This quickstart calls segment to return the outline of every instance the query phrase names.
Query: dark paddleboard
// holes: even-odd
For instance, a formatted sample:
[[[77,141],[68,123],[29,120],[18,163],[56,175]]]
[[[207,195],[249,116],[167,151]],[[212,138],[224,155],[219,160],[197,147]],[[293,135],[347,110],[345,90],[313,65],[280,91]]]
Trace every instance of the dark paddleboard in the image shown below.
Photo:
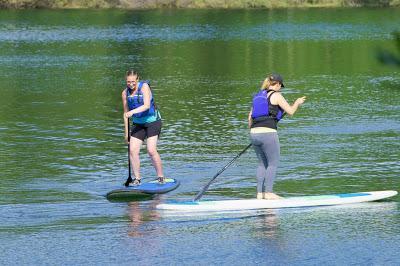
[[[159,194],[166,193],[175,189],[181,184],[178,180],[171,178],[166,178],[164,183],[160,183],[156,180],[148,182],[143,183],[137,186],[122,187],[113,190],[107,193],[106,196],[109,199],[121,198],[132,197],[143,197],[150,196],[155,194]]]

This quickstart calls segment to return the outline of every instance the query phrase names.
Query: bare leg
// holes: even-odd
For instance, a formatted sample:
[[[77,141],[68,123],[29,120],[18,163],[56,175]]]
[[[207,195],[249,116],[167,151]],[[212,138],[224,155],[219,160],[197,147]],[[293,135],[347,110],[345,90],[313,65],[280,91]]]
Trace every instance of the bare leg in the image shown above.
[[[152,163],[157,173],[157,176],[160,177],[164,177],[162,165],[162,162],[159,154],[157,150],[157,148],[158,136],[154,136],[147,139],[147,147],[148,153],[152,161]]]
[[[141,178],[140,173],[140,157],[139,159],[140,148],[143,142],[142,140],[132,137],[130,139],[130,151],[132,170],[135,178],[139,179]]]

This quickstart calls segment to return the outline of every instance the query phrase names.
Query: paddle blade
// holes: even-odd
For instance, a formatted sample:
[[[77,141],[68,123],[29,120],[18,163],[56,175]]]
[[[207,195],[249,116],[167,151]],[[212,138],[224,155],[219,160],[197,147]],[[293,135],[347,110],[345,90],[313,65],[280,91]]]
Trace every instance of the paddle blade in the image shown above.
[[[129,176],[124,184],[125,188],[126,187],[130,186],[128,185],[134,180],[130,177],[132,176]]]

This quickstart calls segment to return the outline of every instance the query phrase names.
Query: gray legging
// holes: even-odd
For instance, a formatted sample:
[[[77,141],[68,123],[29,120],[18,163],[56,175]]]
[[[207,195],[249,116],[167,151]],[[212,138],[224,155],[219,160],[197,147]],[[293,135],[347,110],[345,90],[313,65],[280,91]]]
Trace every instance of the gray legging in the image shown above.
[[[268,192],[272,192],[275,178],[280,156],[280,149],[279,140],[277,132],[270,132],[268,133],[251,133],[250,138],[259,161],[257,172],[257,193]]]

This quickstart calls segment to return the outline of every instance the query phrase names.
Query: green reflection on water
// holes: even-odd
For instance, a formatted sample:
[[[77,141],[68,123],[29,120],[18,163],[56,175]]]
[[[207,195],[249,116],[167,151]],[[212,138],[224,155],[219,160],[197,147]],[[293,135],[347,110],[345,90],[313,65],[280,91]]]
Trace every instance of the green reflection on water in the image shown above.
[[[318,187],[318,181],[324,184],[318,192],[329,193],[347,191],[347,182],[359,184],[356,189],[365,188],[377,189],[393,188],[394,182],[383,181],[386,175],[390,180],[397,177],[400,169],[390,162],[398,161],[399,83],[398,72],[377,62],[374,52],[377,47],[392,49],[393,45],[389,31],[399,24],[399,9],[345,9],[255,11],[186,11],[0,11],[0,18],[6,27],[0,31],[0,70],[2,74],[0,81],[1,142],[5,144],[2,153],[0,189],[3,195],[1,203],[83,200],[94,197],[98,190],[119,182],[126,171],[126,150],[122,137],[122,108],[120,94],[124,86],[123,79],[125,70],[131,67],[139,69],[143,77],[152,81],[157,102],[164,118],[164,129],[160,150],[168,167],[188,166],[201,162],[212,167],[218,167],[231,158],[248,142],[246,118],[252,93],[256,91],[267,73],[273,71],[283,73],[286,85],[285,96],[291,101],[304,94],[308,96],[308,102],[293,119],[288,119],[281,124],[282,163],[276,189],[285,193],[314,193],[308,186]],[[223,196],[253,197],[252,189],[243,184],[238,195],[231,187],[217,188],[213,193]],[[236,182],[251,181],[254,175],[254,156],[241,161],[241,168],[249,168],[248,173]],[[23,189],[27,182],[38,183],[42,178],[51,179],[54,183],[40,183],[41,191]],[[294,36],[286,36],[278,30],[267,38],[263,34],[279,29],[290,29],[298,25],[300,32],[291,31]],[[126,32],[133,38],[137,30],[146,29],[137,33],[141,39],[124,39],[122,34],[105,36],[110,33]],[[186,176],[205,179],[215,173],[216,169],[209,169],[200,177],[194,174]],[[67,192],[58,193],[54,187],[58,183],[66,186]],[[365,182],[366,176],[377,176],[385,185],[372,179]],[[92,180],[103,184],[90,192]],[[335,178],[335,172],[346,171],[345,178]],[[185,188],[183,194],[193,194],[197,188]],[[17,40],[6,41],[13,29]],[[191,35],[190,27],[199,32],[200,38]],[[363,30],[353,38],[348,33],[356,34],[351,28]],[[144,171],[152,166],[144,159]],[[321,37],[314,39],[302,33],[310,34]],[[17,38],[34,36],[26,41]],[[288,177],[299,181],[283,181]],[[308,178],[319,180],[303,181]]]

